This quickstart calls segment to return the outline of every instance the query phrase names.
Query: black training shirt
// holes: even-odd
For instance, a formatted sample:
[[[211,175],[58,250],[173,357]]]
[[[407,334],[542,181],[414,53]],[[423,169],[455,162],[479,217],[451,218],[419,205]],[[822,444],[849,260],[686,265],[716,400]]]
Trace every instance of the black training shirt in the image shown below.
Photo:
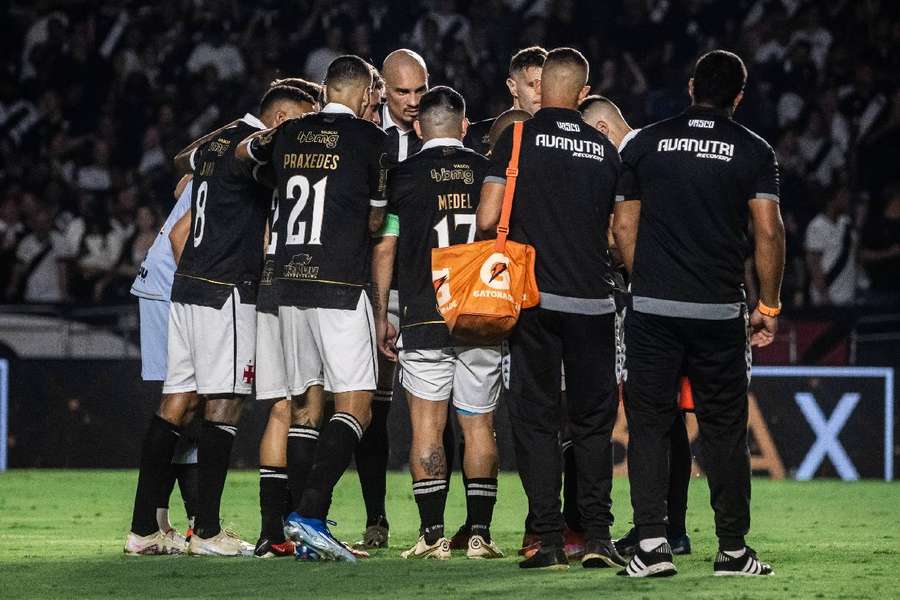
[[[276,173],[279,207],[271,236],[275,244],[274,289],[279,306],[319,307],[351,310],[356,308],[360,295],[369,284],[370,266],[370,238],[368,228],[370,207],[384,207],[384,133],[372,123],[355,116],[349,108],[338,104],[328,104],[321,112],[286,121],[269,134],[254,139],[248,148],[252,158],[260,164],[271,163]]]
[[[388,210],[399,217],[397,256],[401,327],[401,345],[405,349],[440,348],[459,344],[453,341],[443,318],[438,311],[432,279],[431,249],[475,241],[476,215],[482,183],[489,165],[486,158],[462,146],[458,140],[439,138],[426,143],[422,150],[391,170],[388,175]]]
[[[623,172],[616,200],[641,200],[641,207],[631,286],[635,311],[689,318],[723,319],[739,317],[743,300],[744,261],[748,254],[749,200],[758,198],[779,202],[778,168],[773,150],[764,140],[732,119],[726,111],[700,107],[692,107],[682,114],[641,129],[622,149]]]
[[[620,167],[619,156],[615,147],[606,137],[585,123],[577,111],[557,108],[543,108],[524,124],[518,178],[510,222],[510,239],[533,245],[536,251],[536,276],[541,295],[541,306],[548,309],[581,314],[607,314],[615,310],[611,294],[613,283],[607,241],[607,233]],[[508,127],[498,140],[492,153],[491,167],[486,181],[505,182],[505,175],[511,152],[513,127]]]
[[[198,147],[191,155],[193,175],[191,210],[191,228],[173,281],[172,302],[221,308],[237,285],[242,303],[252,304],[256,302],[256,287],[260,277],[264,231],[271,190],[256,182],[252,167],[238,160],[233,151],[243,139],[264,127],[261,121],[247,114],[237,125],[227,128],[216,138]]]

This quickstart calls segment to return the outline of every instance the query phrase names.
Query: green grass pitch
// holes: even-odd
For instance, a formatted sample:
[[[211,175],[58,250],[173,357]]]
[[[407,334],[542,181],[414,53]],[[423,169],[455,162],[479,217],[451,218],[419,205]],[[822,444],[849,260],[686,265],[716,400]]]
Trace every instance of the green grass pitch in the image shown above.
[[[516,475],[503,474],[493,532],[508,558],[496,561],[468,561],[463,554],[446,563],[402,561],[398,553],[415,542],[417,515],[407,474],[392,473],[389,482],[388,512],[392,527],[391,547],[356,565],[337,563],[299,563],[291,559],[268,560],[177,557],[124,557],[122,546],[129,523],[136,473],[132,471],[13,471],[0,475],[0,598],[173,598],[177,597],[242,598],[419,598],[476,597],[562,600],[577,597],[606,598],[831,598],[900,598],[900,483],[819,481],[806,483],[754,480],[752,545],[775,567],[776,575],[766,579],[713,578],[711,561],[716,550],[705,480],[692,482],[688,527],[694,543],[694,555],[677,558],[678,576],[662,580],[629,580],[617,577],[612,570],[585,570],[575,563],[568,572],[536,573],[518,571],[515,553],[519,543],[526,502]],[[223,521],[251,542],[256,540],[259,525],[257,477],[252,471],[230,473],[223,502]],[[332,516],[340,524],[333,530],[342,539],[357,540],[363,525],[359,487],[355,473],[347,473],[336,492]],[[631,521],[626,479],[616,479],[614,487],[615,535],[623,534]],[[464,515],[460,478],[454,474],[447,512],[447,528],[453,532]],[[179,526],[184,519],[177,493],[173,497],[173,521]]]

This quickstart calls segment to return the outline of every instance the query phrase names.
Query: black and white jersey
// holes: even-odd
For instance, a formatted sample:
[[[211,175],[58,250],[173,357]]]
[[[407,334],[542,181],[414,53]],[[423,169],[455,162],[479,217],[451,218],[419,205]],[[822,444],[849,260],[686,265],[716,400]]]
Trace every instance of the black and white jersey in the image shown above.
[[[237,125],[228,128],[213,140],[199,146],[191,155],[193,174],[191,209],[191,228],[173,281],[172,302],[221,308],[231,295],[233,287],[238,286],[242,303],[254,304],[262,265],[262,246],[271,190],[254,180],[253,167],[235,158],[235,148],[244,139],[265,126],[252,115],[246,115]]]
[[[545,309],[584,314],[606,314],[616,310],[611,295],[614,283],[607,241],[607,231],[620,169],[619,155],[614,145],[603,135],[585,123],[577,111],[558,108],[543,108],[524,124],[518,178],[511,217],[509,239],[533,245],[536,250],[536,276],[541,295],[541,306]],[[486,181],[505,182],[505,174],[511,153],[513,127],[509,127],[498,140],[492,154],[490,171]]]
[[[487,155],[490,150],[490,131],[497,117],[494,117],[470,124],[463,140],[465,147],[469,148],[483,155]]]
[[[744,300],[743,285],[745,259],[748,255],[749,200],[757,198],[779,202],[779,177],[775,154],[767,142],[732,119],[726,111],[700,107],[692,107],[680,115],[643,128],[626,143],[622,150],[623,172],[617,194],[618,201],[640,200],[641,208],[631,285],[635,310],[666,316],[722,319],[738,317]]]
[[[391,170],[388,176],[388,210],[399,218],[397,256],[401,327],[401,344],[404,349],[440,348],[455,345],[443,318],[437,310],[434,288],[432,282],[431,249],[474,241],[476,229],[476,212],[480,197],[481,186],[490,163],[486,158],[462,146],[458,139],[440,138],[425,142],[422,150]]]
[[[263,265],[259,283],[257,298],[257,312],[277,313],[278,306],[274,291],[275,246],[274,242],[275,238],[272,236],[273,224],[277,221],[279,208],[277,190],[272,192],[271,199],[271,206],[268,217],[269,242],[266,246]]]
[[[384,133],[374,124],[356,117],[348,107],[329,103],[321,112],[286,121],[266,135],[255,138],[249,147],[250,156],[259,164],[271,164],[275,169],[279,199],[278,212],[270,238],[276,246],[273,274],[276,296],[279,306],[330,308],[353,310],[370,279],[370,237],[368,229],[370,207],[385,207],[384,189],[385,183]]]
[[[387,139],[385,143],[385,148],[390,164],[394,165],[402,162],[420,150],[422,146],[422,141],[413,129],[405,130],[401,130],[400,126],[391,117],[389,108],[385,102],[381,109],[381,118],[382,128],[387,135]]]

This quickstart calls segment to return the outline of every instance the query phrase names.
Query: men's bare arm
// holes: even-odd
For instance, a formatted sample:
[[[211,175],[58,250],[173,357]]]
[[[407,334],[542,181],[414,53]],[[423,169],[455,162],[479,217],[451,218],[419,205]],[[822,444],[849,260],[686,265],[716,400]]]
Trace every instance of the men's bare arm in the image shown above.
[[[174,162],[176,172],[181,174],[193,172],[194,167],[191,163],[191,155],[196,148],[220,135],[222,131],[237,124],[240,120],[236,120],[213,131],[194,141],[175,156]]]
[[[384,236],[377,239],[372,250],[372,269],[373,309],[376,326],[376,337],[380,351],[391,360],[396,360],[396,350],[393,339],[391,339],[388,317],[388,304],[398,238],[394,236]]]
[[[176,264],[180,263],[180,259],[189,234],[191,223],[191,212],[189,209],[175,224],[170,231],[169,238]]]
[[[476,218],[476,222],[479,239],[491,239],[496,237],[496,229],[500,219],[502,205],[505,189],[505,183],[499,183],[491,181],[483,183]]]
[[[628,273],[632,273],[641,206],[641,202],[637,200],[626,200],[617,202],[614,208],[612,229],[616,247]]]
[[[768,199],[754,198],[749,204],[755,242],[754,256],[759,284],[759,301],[771,308],[780,307],[780,296],[785,260],[785,231],[779,208],[779,204]],[[760,347],[769,345],[773,340],[778,328],[777,318],[761,314],[758,304],[750,317],[751,333],[751,344]]]

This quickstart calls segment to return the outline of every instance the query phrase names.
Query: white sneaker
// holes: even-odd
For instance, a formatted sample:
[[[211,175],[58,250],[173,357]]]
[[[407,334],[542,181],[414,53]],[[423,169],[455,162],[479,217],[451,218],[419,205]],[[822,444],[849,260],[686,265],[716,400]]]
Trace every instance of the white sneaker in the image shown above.
[[[480,535],[473,535],[469,538],[466,556],[470,559],[488,559],[503,558],[503,553],[492,539],[489,543]]]
[[[439,538],[434,544],[430,545],[426,543],[424,536],[420,536],[416,544],[408,550],[401,553],[401,558],[406,559],[426,559],[447,560],[451,559],[450,541],[444,537]]]
[[[161,531],[157,531],[147,536],[140,536],[132,532],[128,534],[124,548],[125,555],[176,555],[185,554],[188,550],[188,546],[184,538],[176,533],[174,537]]]
[[[234,533],[223,528],[217,535],[211,538],[205,539],[199,537],[195,531],[192,536],[189,544],[187,553],[196,556],[252,556],[254,550],[254,546],[242,540]]]
[[[188,539],[183,535],[173,528],[171,528],[165,531],[164,535],[175,543],[182,545],[185,549],[186,553],[188,543]]]

